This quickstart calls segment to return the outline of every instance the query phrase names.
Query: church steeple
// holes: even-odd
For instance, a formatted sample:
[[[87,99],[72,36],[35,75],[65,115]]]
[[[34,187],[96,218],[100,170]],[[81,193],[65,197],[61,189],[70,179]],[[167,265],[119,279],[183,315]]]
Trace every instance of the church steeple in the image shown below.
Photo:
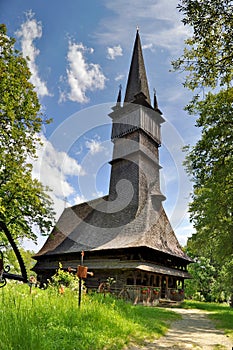
[[[160,185],[159,147],[161,144],[161,125],[164,121],[162,114],[158,108],[156,94],[154,97],[154,107],[152,107],[150,97],[140,38],[138,30],[137,30],[129,73],[125,97],[122,108],[120,105],[121,97],[121,88],[118,95],[117,103],[112,109],[114,110],[109,115],[113,120],[111,140],[114,144],[109,192],[109,201],[115,201],[119,194],[117,188],[119,184],[126,181],[132,185],[133,195],[130,205],[133,207],[132,212],[139,211],[144,205],[146,201],[159,211],[161,207],[161,202],[166,198],[161,194]],[[122,196],[128,196],[125,189]],[[122,212],[122,219],[125,214]]]
[[[129,103],[135,102],[140,99],[140,101],[144,100],[149,105],[151,105],[150,97],[147,78],[144,62],[139,32],[138,28],[137,30],[136,37],[134,45],[133,52],[127,84],[124,102]],[[138,104],[144,104],[139,102]]]

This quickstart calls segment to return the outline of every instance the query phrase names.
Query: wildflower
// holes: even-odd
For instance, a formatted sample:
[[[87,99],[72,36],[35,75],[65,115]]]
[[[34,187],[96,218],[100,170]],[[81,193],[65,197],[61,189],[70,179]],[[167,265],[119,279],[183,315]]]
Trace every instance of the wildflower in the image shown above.
[[[36,285],[37,281],[35,277],[36,276],[30,276],[28,283],[28,284],[30,288],[30,295],[32,292],[32,286],[35,285]]]
[[[36,276],[30,276],[29,281],[30,284],[36,284],[37,282],[36,278],[34,277]]]
[[[65,291],[65,286],[64,285],[60,285],[59,290],[58,288],[59,294],[63,295]]]

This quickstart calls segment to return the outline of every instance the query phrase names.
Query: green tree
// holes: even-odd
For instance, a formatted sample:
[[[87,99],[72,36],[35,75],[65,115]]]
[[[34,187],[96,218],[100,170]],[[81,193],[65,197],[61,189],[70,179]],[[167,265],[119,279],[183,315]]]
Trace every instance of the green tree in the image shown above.
[[[214,301],[213,292],[212,293],[213,286],[215,282],[216,271],[215,267],[211,264],[210,259],[203,257],[198,258],[194,258],[194,262],[189,268],[189,272],[192,276],[192,279],[187,281],[185,291],[187,297],[191,297],[197,300],[202,301]]]
[[[19,263],[15,255],[15,254],[14,250],[10,247],[6,247],[4,253],[4,262],[5,266],[8,265],[10,266],[10,272],[16,274],[20,274],[20,268]],[[33,251],[27,250],[21,247],[20,246],[19,250],[24,262],[28,276],[32,275],[36,274],[35,273],[31,271],[31,270],[35,264],[35,260],[31,257],[35,254]]]
[[[184,85],[195,93],[191,102],[185,108],[191,114],[197,116],[196,124],[201,130],[201,139],[192,147],[187,147],[187,153],[185,165],[193,181],[193,188],[192,201],[190,205],[191,220],[196,228],[196,234],[191,237],[192,245],[197,255],[210,259],[217,266],[222,267],[215,276],[232,296],[233,303],[233,276],[232,272],[233,262],[233,142],[232,128],[233,124],[233,90],[232,86],[233,70],[233,46],[232,42],[233,26],[233,5],[231,0],[182,0],[178,6],[184,16],[183,23],[192,27],[193,31],[192,37],[187,40],[183,54],[177,61],[173,62],[174,69],[187,72],[186,79]]]
[[[186,46],[182,56],[172,64],[175,69],[185,70],[188,73],[186,77],[185,86],[193,90],[197,88],[208,87],[214,88],[218,85],[229,85],[232,81],[233,70],[232,69],[233,52],[232,33],[233,25],[232,21],[233,15],[233,7],[232,0],[181,0],[178,6],[179,11],[183,14],[183,23],[192,27],[193,33],[192,37],[186,40]]]
[[[189,256],[193,258],[194,261],[195,262],[189,265],[188,270],[192,277],[192,279],[186,281],[185,287],[185,291],[186,297],[201,301],[214,301],[219,302],[228,301],[230,297],[230,288],[226,288],[225,284],[225,280],[228,279],[227,270],[230,271],[230,269],[226,270],[226,266],[218,263],[210,258],[197,252],[196,246],[194,240],[189,240],[186,248],[186,252]]]
[[[40,141],[39,134],[44,123],[49,121],[44,119],[40,112],[40,104],[33,85],[29,81],[31,74],[27,65],[27,61],[23,58],[21,53],[14,48],[15,39],[8,37],[5,25],[0,25],[0,132],[1,136],[0,141],[0,238],[3,243],[7,239],[13,247],[16,253],[18,259],[22,262],[21,256],[15,244],[15,239],[26,237],[36,241],[35,226],[37,226],[42,234],[47,234],[53,222],[53,213],[51,200],[45,189],[39,181],[32,178],[32,160],[36,158],[36,150],[37,146]]]

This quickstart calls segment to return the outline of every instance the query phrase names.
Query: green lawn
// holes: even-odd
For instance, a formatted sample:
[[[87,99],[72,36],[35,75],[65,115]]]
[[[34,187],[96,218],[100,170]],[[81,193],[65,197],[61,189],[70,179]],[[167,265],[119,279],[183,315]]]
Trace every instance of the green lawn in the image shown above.
[[[164,309],[139,306],[134,306],[121,300],[117,300],[108,295],[105,297],[101,294],[83,296],[82,304],[80,310],[78,307],[78,301],[77,292],[72,292],[67,289],[63,295],[59,295],[56,289],[42,290],[35,288],[30,296],[28,285],[10,283],[0,290],[0,300],[1,304],[0,317],[0,349],[9,350],[53,350],[57,349],[68,350],[86,350],[121,349],[130,342],[138,343],[142,342],[144,338],[150,339],[164,335],[170,322],[180,317],[173,312]]]
[[[78,294],[67,289],[62,296],[53,287],[44,291],[34,287],[31,295],[27,285],[12,283],[8,283],[8,285],[0,290],[0,349],[9,350],[54,350],[58,349],[67,350],[119,350],[131,342],[138,344],[142,343],[144,339],[155,339],[165,334],[170,322],[181,317],[171,310],[155,307],[135,306],[107,295],[104,298],[103,294],[83,295],[81,308],[78,308]],[[186,301],[180,306],[186,308],[196,308],[210,311],[210,316],[219,328],[224,329],[227,335],[233,338],[233,310],[226,305],[220,304]]]

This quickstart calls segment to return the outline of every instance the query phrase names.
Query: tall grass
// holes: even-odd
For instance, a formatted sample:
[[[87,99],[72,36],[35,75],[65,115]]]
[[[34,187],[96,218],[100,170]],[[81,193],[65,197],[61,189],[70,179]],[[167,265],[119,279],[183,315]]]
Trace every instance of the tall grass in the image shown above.
[[[185,301],[181,306],[185,308],[193,308],[205,310],[210,312],[209,316],[214,322],[217,328],[222,329],[224,330],[225,334],[227,334],[233,341],[233,308],[230,308],[229,305],[225,304],[211,303],[204,302],[190,301]]]
[[[0,317],[0,349],[9,350],[54,350],[58,349],[69,350],[98,350],[109,349],[114,350],[121,349],[131,341],[139,343],[145,338],[150,339],[164,335],[168,327],[168,323],[178,317],[174,312],[158,308],[148,308],[141,306],[134,306],[108,296],[99,295],[83,296],[81,308],[78,308],[78,298],[77,293],[72,292],[67,289],[64,295],[59,295],[56,289],[41,290],[34,288],[32,294],[29,294],[29,287],[25,285],[17,285],[10,283],[0,291],[0,300],[1,304]]]

